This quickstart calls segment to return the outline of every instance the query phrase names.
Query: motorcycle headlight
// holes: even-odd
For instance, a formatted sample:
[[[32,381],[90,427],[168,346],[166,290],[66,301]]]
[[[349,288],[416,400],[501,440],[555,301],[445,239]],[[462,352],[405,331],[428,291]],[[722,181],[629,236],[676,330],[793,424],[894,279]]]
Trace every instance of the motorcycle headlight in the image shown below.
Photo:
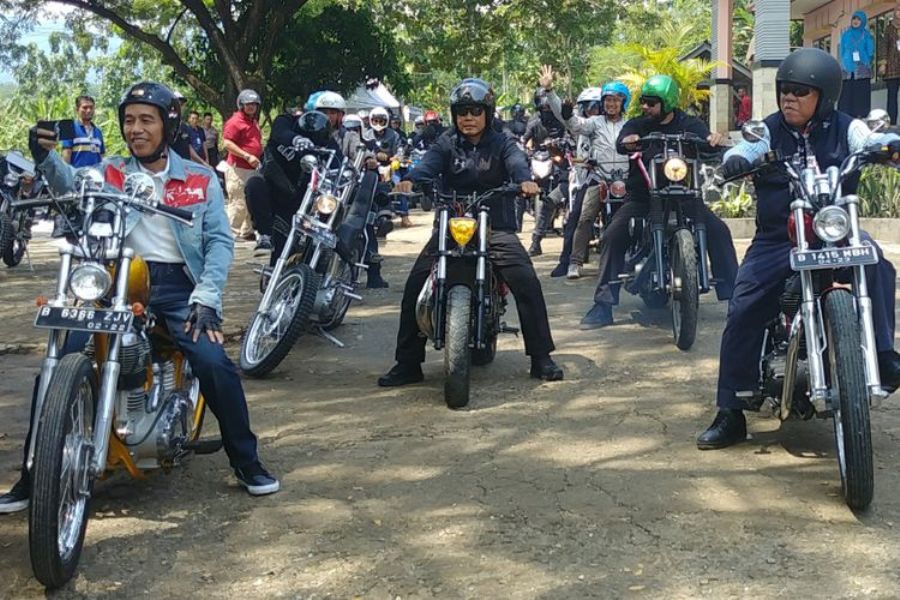
[[[109,290],[112,283],[112,279],[109,273],[101,266],[93,263],[85,263],[75,268],[70,275],[69,287],[73,294],[81,300],[88,302],[96,301],[104,296]]]
[[[318,213],[325,215],[330,215],[335,211],[338,205],[338,199],[334,196],[330,194],[321,194],[316,201],[316,209]]]
[[[626,193],[626,184],[620,180],[616,180],[611,183],[609,190],[610,195],[619,198],[624,197]]]
[[[664,173],[667,179],[674,182],[678,182],[684,180],[688,172],[688,168],[686,162],[682,159],[678,157],[674,157],[667,160],[664,166]]]
[[[850,233],[850,219],[848,214],[843,208],[836,206],[827,206],[820,210],[816,215],[813,221],[813,225],[815,233],[821,240],[831,243],[837,242],[845,238]]]
[[[532,161],[532,169],[534,177],[538,179],[543,179],[549,176],[551,172],[552,166],[551,161]]]
[[[477,228],[477,223],[476,219],[469,217],[455,217],[449,219],[449,227],[452,238],[458,243],[460,247],[464,247],[472,238]]]

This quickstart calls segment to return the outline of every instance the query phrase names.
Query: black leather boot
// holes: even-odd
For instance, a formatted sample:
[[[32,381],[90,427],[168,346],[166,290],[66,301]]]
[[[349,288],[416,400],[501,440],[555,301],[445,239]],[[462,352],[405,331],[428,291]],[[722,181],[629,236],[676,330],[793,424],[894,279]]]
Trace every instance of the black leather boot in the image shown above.
[[[531,245],[528,250],[528,256],[533,257],[538,256],[542,254],[541,241],[542,238],[538,236],[533,236]]]
[[[409,364],[397,363],[390,371],[378,379],[378,385],[382,387],[393,387],[416,383],[423,381],[424,375],[419,364]]]
[[[878,354],[879,371],[882,387],[891,394],[900,387],[900,354],[893,350],[888,350]]]
[[[724,448],[736,444],[745,440],[747,435],[745,418],[742,410],[738,409],[720,408],[713,422],[708,429],[697,438],[697,447],[702,450]]]
[[[555,381],[562,380],[564,376],[563,370],[556,364],[549,355],[532,357],[530,374],[532,378],[536,378],[546,381]]]

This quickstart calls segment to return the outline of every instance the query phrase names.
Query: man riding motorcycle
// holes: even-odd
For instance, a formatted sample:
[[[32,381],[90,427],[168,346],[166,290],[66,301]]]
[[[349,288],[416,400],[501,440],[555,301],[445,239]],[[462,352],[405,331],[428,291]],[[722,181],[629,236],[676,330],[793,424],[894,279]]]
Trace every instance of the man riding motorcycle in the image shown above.
[[[385,164],[399,154],[402,140],[395,130],[388,127],[390,117],[388,111],[380,106],[371,111],[369,117],[372,130],[372,135],[364,141],[371,158],[367,161],[369,168],[377,169],[377,163]],[[404,198],[397,208],[396,213],[401,216],[401,227],[410,227],[414,224],[410,221],[408,203]],[[390,188],[384,184],[387,182],[382,182],[379,186],[385,194]]]
[[[519,185],[523,194],[537,194],[537,185],[531,181],[526,157],[513,140],[504,134],[493,131],[490,124],[495,106],[495,94],[487,83],[479,79],[465,79],[451,92],[450,105],[454,128],[431,148],[418,166],[407,174],[404,180],[396,186],[396,191],[409,192],[414,182],[426,182],[442,174],[443,189],[463,195],[495,188],[511,180]],[[563,379],[563,372],[549,356],[554,349],[541,287],[530,260],[515,233],[516,225],[515,199],[511,197],[491,199],[491,259],[493,265],[515,296],[527,353],[531,358],[531,376],[545,380]],[[438,242],[436,236],[432,236],[412,267],[404,289],[396,353],[397,364],[377,381],[380,386],[398,386],[422,381],[424,377],[421,367],[425,357],[425,338],[420,336],[415,314],[417,297],[431,271]]]
[[[511,120],[507,124],[508,131],[518,140],[522,139],[526,131],[528,123],[525,113],[525,108],[519,103],[515,103],[511,109]]]
[[[189,207],[195,215],[193,228],[159,217],[132,212],[126,222],[127,245],[148,262],[151,286],[150,310],[164,323],[200,381],[200,389],[219,423],[224,447],[238,482],[253,496],[277,492],[281,484],[261,465],[257,451],[257,440],[251,429],[246,401],[237,369],[224,350],[222,328],[222,293],[233,257],[234,243],[224,209],[224,199],[216,176],[209,167],[180,158],[171,148],[180,124],[180,107],[173,92],[160,83],[142,82],[131,86],[117,108],[120,130],[132,157],[108,157],[99,165],[110,186],[120,185],[127,173],[144,172],[152,176],[162,196],[182,207]],[[57,141],[56,132],[33,128],[28,142],[31,152],[55,193],[65,194],[74,188],[74,170],[54,151]],[[9,493],[0,498],[0,514],[27,508],[30,489],[30,475],[23,460],[22,477]],[[63,350],[67,353],[81,351],[89,336],[76,334],[69,337]],[[38,385],[36,379],[32,407],[34,411]],[[26,455],[31,432],[25,442]]]
[[[424,127],[420,133],[413,137],[412,145],[416,149],[426,150],[430,148],[446,130],[441,123],[439,115],[436,111],[429,110],[424,113],[423,118]]]
[[[599,279],[594,298],[594,305],[580,322],[581,329],[593,329],[611,325],[613,321],[612,307],[618,303],[620,284],[618,277],[624,266],[625,253],[630,239],[629,222],[633,217],[648,216],[650,196],[648,185],[642,173],[642,167],[636,159],[631,161],[628,179],[626,183],[629,199],[615,214],[604,233],[599,262]],[[624,153],[638,150],[635,142],[653,132],[668,134],[692,133],[706,140],[710,146],[720,146],[726,139],[722,134],[712,133],[700,119],[688,115],[676,107],[680,93],[677,83],[668,75],[654,75],[643,84],[639,101],[645,116],[629,120],[625,123],[617,139],[617,152]],[[725,224],[706,207],[701,205],[702,216],[708,232],[709,254],[713,275],[717,279],[716,290],[718,299],[722,300],[730,298],[737,269],[737,259],[730,232]],[[656,144],[643,147],[640,155],[644,170],[661,150]]]
[[[595,160],[601,173],[608,174],[617,169],[628,171],[628,156],[617,152],[616,141],[625,123],[624,116],[631,98],[628,88],[622,82],[614,81],[604,85],[597,96],[586,94],[584,98],[584,115],[573,113],[571,103],[561,104],[559,97],[548,88],[549,103],[554,115],[563,120],[570,133],[580,137],[576,146],[579,150],[578,158]],[[578,279],[581,275],[581,268],[586,260],[593,227],[601,208],[598,186],[591,186],[585,193],[580,207],[573,207],[573,214],[569,215],[573,230],[570,255],[563,253],[560,258],[560,263],[554,272],[558,277],[565,273],[568,279]],[[552,71],[547,71],[548,85],[552,85]],[[582,139],[588,145],[586,151],[582,151]]]
[[[537,149],[548,139],[562,138],[566,132],[565,126],[553,113],[549,105],[548,92],[539,86],[534,94],[533,101],[537,114],[528,122],[525,133],[522,139],[527,148]],[[551,220],[558,205],[566,200],[567,181],[561,181],[557,187],[551,191],[547,198],[542,198],[541,209],[535,217],[536,222],[532,236],[532,242],[528,252],[530,256],[537,256],[542,254],[541,242],[547,231],[552,225]]]
[[[759,171],[754,178],[757,201],[757,230],[738,272],[722,338],[716,403],[718,412],[711,426],[697,438],[699,449],[724,448],[746,439],[745,400],[755,395],[760,375],[758,365],[766,325],[777,316],[784,282],[792,271],[789,262],[791,244],[786,226],[792,199],[786,175],[779,170]],[[846,157],[875,141],[900,145],[900,136],[890,134],[875,140],[867,139],[870,132],[864,123],[834,108],[842,87],[841,66],[831,55],[819,49],[804,48],[794,52],[783,61],[776,74],[776,85],[780,110],[765,118],[771,149],[786,157],[814,155],[821,169],[840,165]],[[865,267],[874,316],[875,337],[882,388],[893,392],[900,384],[900,355],[894,351],[895,301],[896,274],[893,266],[878,248],[879,263]],[[751,171],[752,162],[766,152],[765,144],[742,141],[726,153],[722,172],[727,178]],[[843,180],[842,194],[854,194],[859,176]],[[862,234],[864,239],[874,244],[868,234]]]

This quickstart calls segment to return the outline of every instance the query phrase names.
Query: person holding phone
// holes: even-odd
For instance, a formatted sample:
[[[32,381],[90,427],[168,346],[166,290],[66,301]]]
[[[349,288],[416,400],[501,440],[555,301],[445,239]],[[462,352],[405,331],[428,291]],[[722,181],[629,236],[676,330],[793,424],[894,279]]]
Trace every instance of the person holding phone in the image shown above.
[[[105,155],[105,145],[101,129],[93,123],[95,108],[95,101],[90,95],[79,95],[76,99],[77,118],[73,123],[73,132],[64,131],[63,123],[67,124],[72,121],[60,121],[61,155],[64,161],[76,167],[89,167],[100,163]]]

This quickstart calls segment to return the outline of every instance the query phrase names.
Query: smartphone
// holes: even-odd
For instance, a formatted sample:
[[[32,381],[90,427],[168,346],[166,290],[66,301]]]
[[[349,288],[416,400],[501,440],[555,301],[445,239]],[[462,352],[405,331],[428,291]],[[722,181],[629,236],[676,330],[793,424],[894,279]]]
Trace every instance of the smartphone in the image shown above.
[[[55,131],[59,140],[73,140],[75,136],[74,120],[69,119],[55,121],[49,120],[40,120],[36,123],[38,128],[50,131]]]

